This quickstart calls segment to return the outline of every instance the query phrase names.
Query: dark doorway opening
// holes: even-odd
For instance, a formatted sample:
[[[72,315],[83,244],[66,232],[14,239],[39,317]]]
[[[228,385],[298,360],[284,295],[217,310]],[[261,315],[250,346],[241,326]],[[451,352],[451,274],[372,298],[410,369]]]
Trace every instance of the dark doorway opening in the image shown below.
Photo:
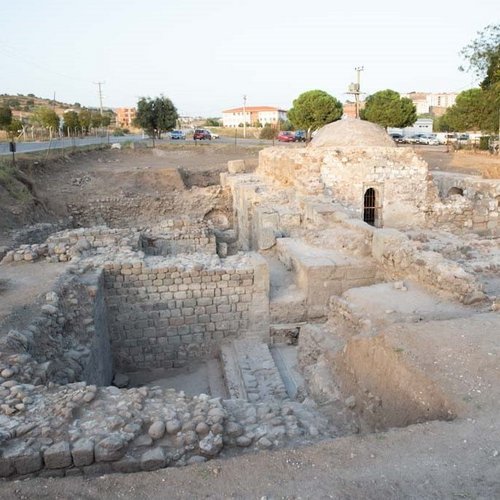
[[[376,216],[376,194],[374,188],[370,188],[365,191],[364,197],[364,207],[363,220],[370,225],[375,226]]]

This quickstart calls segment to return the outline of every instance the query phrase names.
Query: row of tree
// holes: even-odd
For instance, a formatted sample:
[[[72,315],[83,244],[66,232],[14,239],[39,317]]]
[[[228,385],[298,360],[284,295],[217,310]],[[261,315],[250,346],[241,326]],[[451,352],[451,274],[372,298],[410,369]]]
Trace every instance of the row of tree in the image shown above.
[[[104,114],[84,108],[80,112],[70,111],[66,111],[61,119],[57,113],[50,107],[41,106],[35,109],[29,119],[29,123],[15,119],[12,114],[12,110],[8,107],[0,107],[0,129],[7,131],[8,135],[12,138],[16,137],[27,125],[47,131],[50,138],[60,130],[66,135],[71,135],[77,133],[88,135],[91,130],[109,126],[111,121],[110,114]]]

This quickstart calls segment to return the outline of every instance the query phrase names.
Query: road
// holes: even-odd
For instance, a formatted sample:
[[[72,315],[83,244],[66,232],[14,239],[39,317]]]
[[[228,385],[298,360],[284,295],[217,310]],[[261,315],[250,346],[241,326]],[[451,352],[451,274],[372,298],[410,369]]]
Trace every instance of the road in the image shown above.
[[[96,137],[91,136],[80,138],[73,138],[55,139],[51,141],[35,142],[17,142],[16,145],[17,153],[27,153],[40,151],[44,151],[48,149],[59,149],[77,147],[98,144],[107,144],[109,138],[109,144],[113,143],[129,141],[139,141],[143,140],[142,135],[129,135],[125,136]],[[9,142],[0,142],[0,155],[6,155],[11,154],[9,151]]]
[[[51,141],[21,142],[16,143],[16,153],[26,153],[44,151],[48,149],[58,149],[78,147],[96,144],[108,144],[119,143],[129,141],[149,141],[151,144],[151,139],[144,139],[142,135],[127,135],[125,136],[92,137],[55,139]],[[235,138],[223,137],[209,141],[205,140],[199,141],[194,141],[193,139],[181,140],[172,140],[168,136],[154,142],[161,144],[169,143],[176,144],[219,144],[217,143],[232,144],[235,142]],[[238,138],[236,143],[241,146],[246,145],[250,146],[261,145],[271,145],[272,141],[250,138],[246,139]],[[10,155],[9,142],[0,142],[0,155]]]

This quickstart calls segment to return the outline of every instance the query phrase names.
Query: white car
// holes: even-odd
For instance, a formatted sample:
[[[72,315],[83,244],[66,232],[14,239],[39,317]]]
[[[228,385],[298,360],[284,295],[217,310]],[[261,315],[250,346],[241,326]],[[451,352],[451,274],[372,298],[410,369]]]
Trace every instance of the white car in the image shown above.
[[[206,129],[209,133],[212,139],[219,139],[220,137],[219,135],[215,133],[208,129]]]

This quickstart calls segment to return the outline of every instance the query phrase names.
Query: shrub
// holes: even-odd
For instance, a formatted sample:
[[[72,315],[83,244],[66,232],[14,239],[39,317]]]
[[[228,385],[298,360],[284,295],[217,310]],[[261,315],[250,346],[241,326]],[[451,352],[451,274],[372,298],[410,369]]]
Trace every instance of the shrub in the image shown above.
[[[273,127],[266,125],[261,130],[259,135],[260,139],[266,139],[270,140],[276,138],[277,134],[275,129]]]

